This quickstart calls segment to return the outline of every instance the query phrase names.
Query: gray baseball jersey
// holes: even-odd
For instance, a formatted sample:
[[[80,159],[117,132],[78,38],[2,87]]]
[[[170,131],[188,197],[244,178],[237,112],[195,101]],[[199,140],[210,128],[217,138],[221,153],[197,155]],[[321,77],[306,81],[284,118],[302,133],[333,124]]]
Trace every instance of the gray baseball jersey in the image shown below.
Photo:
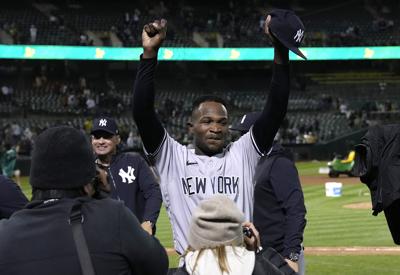
[[[250,131],[239,139],[231,144],[220,154],[213,156],[196,155],[194,150],[182,145],[176,141],[165,132],[165,136],[160,146],[155,153],[149,155],[155,162],[155,166],[160,177],[160,185],[164,203],[171,222],[176,252],[183,253],[188,245],[187,237],[192,214],[199,202],[215,194],[225,194],[235,202],[240,210],[244,212],[246,220],[252,220],[253,212],[253,177],[257,163],[262,154],[258,149]]]

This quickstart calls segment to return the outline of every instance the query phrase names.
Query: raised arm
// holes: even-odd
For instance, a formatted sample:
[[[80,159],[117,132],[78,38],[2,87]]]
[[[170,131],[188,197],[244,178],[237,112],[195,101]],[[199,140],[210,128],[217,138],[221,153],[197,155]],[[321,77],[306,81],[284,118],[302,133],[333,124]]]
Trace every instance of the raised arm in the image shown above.
[[[269,32],[269,26],[271,18],[269,15],[265,22],[265,31],[270,37],[274,45],[274,56],[273,73],[268,98],[260,117],[254,124],[253,128],[252,128],[254,139],[260,151],[266,153],[271,146],[274,138],[280,126],[280,125],[286,114],[289,95],[289,50],[284,46]]]
[[[154,85],[154,76],[157,63],[157,55],[160,47],[166,36],[167,25],[167,21],[163,19],[160,21],[157,20],[152,23],[145,25],[142,32],[142,38],[143,54],[142,54],[135,82],[133,96],[133,116],[136,123],[145,148],[148,153],[154,153],[160,145],[165,134],[165,130],[156,115],[154,107],[155,90]]]

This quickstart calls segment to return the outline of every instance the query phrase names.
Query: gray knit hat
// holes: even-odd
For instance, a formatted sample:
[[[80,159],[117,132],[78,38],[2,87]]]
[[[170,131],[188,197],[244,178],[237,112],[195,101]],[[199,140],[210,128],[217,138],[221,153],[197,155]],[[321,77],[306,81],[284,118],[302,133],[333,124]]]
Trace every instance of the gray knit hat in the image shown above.
[[[237,207],[234,202],[224,195],[217,195],[203,201],[199,204],[192,217],[188,240],[191,247],[196,250],[203,248],[212,248],[224,245],[239,245],[243,243],[243,237],[242,224],[244,221],[244,215]]]

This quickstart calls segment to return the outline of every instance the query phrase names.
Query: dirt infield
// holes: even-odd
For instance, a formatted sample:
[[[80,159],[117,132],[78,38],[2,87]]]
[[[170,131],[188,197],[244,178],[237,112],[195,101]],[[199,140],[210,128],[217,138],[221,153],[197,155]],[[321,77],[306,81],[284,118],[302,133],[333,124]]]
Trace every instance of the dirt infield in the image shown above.
[[[327,182],[340,182],[344,184],[362,184],[359,179],[358,177],[349,177],[345,175],[341,175],[340,177],[336,178],[331,178],[327,175],[323,174],[319,175],[316,175],[300,176],[301,184],[304,185],[313,185],[324,184]]]
[[[306,247],[304,251],[305,251],[305,255],[400,255],[400,247]]]
[[[363,202],[359,203],[355,203],[343,205],[344,208],[355,209],[372,209],[372,203],[370,202]]]

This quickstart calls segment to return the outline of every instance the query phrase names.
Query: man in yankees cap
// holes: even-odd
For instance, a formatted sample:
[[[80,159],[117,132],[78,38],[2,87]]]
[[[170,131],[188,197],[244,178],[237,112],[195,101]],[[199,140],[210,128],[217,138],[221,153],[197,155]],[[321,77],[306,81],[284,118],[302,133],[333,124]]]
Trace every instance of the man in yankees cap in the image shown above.
[[[289,94],[289,56],[288,48],[271,34],[270,26],[275,19],[270,14],[265,21],[265,31],[272,39],[274,46],[273,74],[267,102],[259,118],[249,132],[236,141],[227,146],[228,128],[228,114],[224,100],[214,96],[203,96],[194,101],[190,121],[188,122],[189,130],[193,135],[193,150],[180,144],[169,135],[157,117],[154,107],[155,90],[154,85],[154,76],[157,63],[158,50],[166,36],[167,24],[166,20],[156,21],[144,26],[142,34],[142,45],[144,50],[141,56],[138,71],[136,78],[133,99],[133,115],[142,138],[146,154],[153,160],[161,180],[160,184],[164,202],[171,221],[176,252],[182,254],[188,246],[187,234],[192,212],[201,201],[216,194],[223,194],[231,198],[245,215],[245,219],[251,221],[253,214],[253,193],[254,189],[252,180],[258,160],[270,149],[275,135],[286,113]],[[291,27],[286,23],[286,30],[291,31]],[[282,23],[290,21],[283,19]]]
[[[111,190],[111,197],[118,200],[122,200],[125,204],[137,217],[146,231],[151,234],[155,233],[155,225],[158,218],[162,200],[159,184],[157,182],[153,173],[144,159],[139,154],[133,153],[124,153],[119,150],[118,146],[121,141],[117,124],[115,120],[106,116],[102,116],[94,119],[91,134],[91,141],[93,149],[96,155],[96,162],[97,166],[106,171]]]

